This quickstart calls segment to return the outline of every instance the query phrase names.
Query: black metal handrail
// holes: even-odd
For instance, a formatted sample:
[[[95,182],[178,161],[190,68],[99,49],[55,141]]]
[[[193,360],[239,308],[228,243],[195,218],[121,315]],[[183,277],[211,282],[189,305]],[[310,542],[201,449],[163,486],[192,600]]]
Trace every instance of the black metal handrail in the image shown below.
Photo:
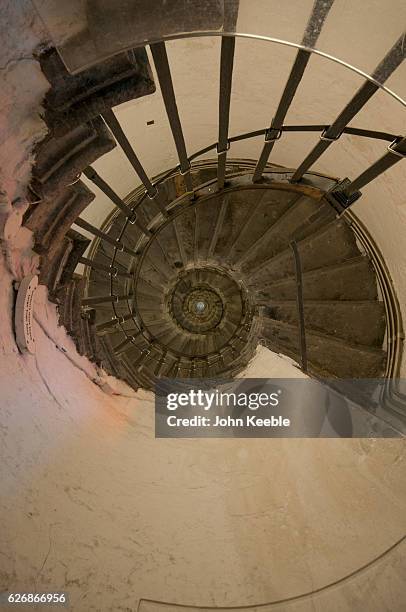
[[[148,194],[145,190],[144,184],[142,184],[125,199],[121,199],[105,182],[92,167],[88,167],[83,172],[87,178],[103,191],[116,207],[122,211],[127,216],[131,223],[140,224],[134,215],[137,209],[144,201]],[[387,132],[353,127],[345,127],[342,134],[345,134],[386,141],[393,144],[397,137],[395,134]],[[308,125],[286,125],[281,127],[281,133],[300,132],[319,132],[322,134],[329,126],[326,124],[310,124]],[[152,187],[156,187],[179,172],[183,176],[180,163],[151,180]],[[268,128],[247,132],[234,136],[228,138],[228,144],[266,135]],[[195,160],[211,151],[217,150],[218,143],[214,142],[190,155],[187,159],[190,166]],[[148,236],[148,230],[141,226],[141,230]],[[110,215],[104,224],[111,222]],[[118,214],[118,211],[113,210],[112,215]],[[318,174],[316,171],[311,174]],[[275,167],[274,163],[271,167]]]

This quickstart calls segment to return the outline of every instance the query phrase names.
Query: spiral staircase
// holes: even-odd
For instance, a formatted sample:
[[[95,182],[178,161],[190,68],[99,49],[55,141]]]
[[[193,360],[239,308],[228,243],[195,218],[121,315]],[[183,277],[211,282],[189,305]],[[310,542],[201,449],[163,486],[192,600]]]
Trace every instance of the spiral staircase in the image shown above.
[[[348,224],[336,215],[319,187],[308,185],[294,188],[287,182],[282,182],[283,168],[275,172],[282,178],[263,185],[252,185],[252,175],[235,164],[225,189],[219,194],[215,188],[216,166],[215,162],[191,174],[197,184],[213,175],[189,202],[165,203],[169,214],[159,216],[159,227],[147,237],[136,225],[129,224],[120,241],[139,255],[132,257],[123,251],[113,260],[117,274],[110,279],[105,273],[112,259],[112,248],[100,242],[93,252],[85,304],[95,308],[95,329],[106,355],[114,356],[115,374],[123,376],[122,366],[149,389],[153,386],[155,376],[183,377],[234,376],[246,365],[260,342],[277,352],[301,361],[297,300],[297,282],[292,242],[297,244],[302,269],[303,303],[309,371],[319,376],[345,378],[378,378],[384,371],[385,353],[382,347],[385,330],[384,305],[378,299],[376,279],[370,260],[359,248]],[[105,234],[117,240],[120,220],[114,218]],[[113,295],[132,297],[115,303],[101,301],[111,290]],[[148,206],[137,207],[138,217],[145,226],[148,222]],[[328,179],[313,176],[314,185],[328,184]]]
[[[402,318],[406,303],[406,246],[404,194],[404,106],[405,37],[399,37],[406,7],[400,0],[351,2],[313,0],[69,0],[5,0],[0,19],[3,27],[1,157],[2,311],[0,373],[1,520],[0,603],[43,601],[47,594],[66,593],[65,609],[77,612],[132,610],[140,612],[271,612],[285,610],[300,612],[403,612],[406,605],[405,453],[406,417]],[[298,386],[332,387],[355,401],[311,402],[322,419],[313,439],[308,436],[307,395],[292,403],[301,438],[158,438],[153,390],[194,385],[261,390],[256,377],[299,377]],[[35,338],[35,351],[24,351],[17,333],[24,312]],[[24,287],[39,274],[34,301]],[[239,20],[219,9],[239,5]],[[84,12],[88,29],[79,26]]]
[[[61,321],[76,340],[79,351],[134,387],[152,389],[157,378],[235,377],[245,368],[259,344],[292,359],[311,376],[332,379],[393,379],[398,375],[403,336],[400,311],[388,271],[376,245],[351,208],[364,186],[405,157],[406,139],[396,134],[354,127],[350,122],[378,90],[394,96],[383,84],[405,57],[403,38],[398,39],[371,76],[331,57],[366,80],[331,125],[286,125],[284,121],[311,54],[325,55],[314,48],[332,2],[315,1],[301,45],[253,35],[213,31],[167,36],[167,40],[199,36],[221,36],[218,142],[187,156],[164,37],[149,45],[179,160],[178,166],[150,179],[112,109],[116,105],[153,93],[156,89],[145,48],[139,47],[119,53],[75,74],[69,74],[55,49],[46,50],[39,58],[51,88],[46,100],[44,116],[51,133],[38,145],[31,189],[31,205],[25,216],[25,225],[34,232],[37,252],[42,256],[41,282],[48,285],[51,298],[59,304]],[[232,137],[228,133],[235,44],[239,37],[259,38],[296,48],[296,58],[269,128]],[[323,175],[310,170],[322,153],[345,133],[386,143],[382,157],[353,180]],[[142,184],[122,199],[92,165],[95,160],[119,145]],[[285,168],[268,160],[278,140],[292,132],[318,132],[321,139],[298,168]],[[80,216],[95,196],[82,179],[82,175],[108,198],[114,207],[107,219],[97,227]],[[234,159],[228,151],[234,142],[260,136],[265,139],[258,160]],[[395,411],[402,416],[401,402],[394,398]],[[213,151],[218,154],[210,159],[198,159]]]

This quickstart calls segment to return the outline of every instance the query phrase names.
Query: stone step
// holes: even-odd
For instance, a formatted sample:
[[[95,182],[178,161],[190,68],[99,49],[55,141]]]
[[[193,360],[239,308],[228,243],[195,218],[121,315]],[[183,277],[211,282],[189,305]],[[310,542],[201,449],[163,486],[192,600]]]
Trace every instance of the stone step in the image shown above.
[[[255,206],[260,203],[256,198],[250,197],[249,191],[245,190],[230,192],[227,196],[227,204],[224,221],[218,235],[214,252],[214,256],[220,261],[225,259],[242,229],[246,226]]]
[[[327,205],[311,199],[307,197],[301,197],[280,217],[276,223],[263,233],[262,237],[254,244],[252,249],[241,254],[240,265],[244,271],[254,269],[272,256],[276,255],[287,248],[292,240],[300,241],[319,230],[334,218],[334,213]],[[233,260],[233,265],[239,264],[238,261]]]
[[[190,207],[176,217],[175,223],[177,228],[178,240],[183,246],[184,255],[186,258],[187,262],[192,263],[194,259],[195,227],[196,227],[196,211],[195,207]]]
[[[307,353],[312,372],[319,376],[348,379],[357,378],[372,378],[382,376],[385,362],[385,354],[383,350],[346,342],[313,331],[306,333]],[[263,322],[262,332],[265,345],[273,351],[287,355],[299,362],[299,332],[297,326],[270,318],[266,318]]]
[[[216,196],[208,200],[205,200],[196,206],[196,225],[195,229],[196,235],[196,256],[197,262],[206,262],[208,258],[208,253],[212,237],[215,231],[216,222],[218,214],[221,208],[222,200],[222,196]]]
[[[325,301],[309,300],[304,302],[304,309],[306,332],[316,331],[350,342],[363,345],[381,347],[385,332],[385,319],[384,306],[382,302],[374,301]],[[272,318],[296,325],[298,324],[298,310],[296,300],[288,301],[273,301],[265,309],[266,315]]]
[[[240,232],[236,237],[230,250],[226,255],[226,261],[235,264],[243,258],[251,249],[262,241],[266,240],[271,228],[277,226],[283,218],[297,208],[300,200],[308,201],[296,193],[285,191],[262,189],[264,190],[245,190],[248,199],[251,203],[249,212],[240,228]],[[313,213],[319,206],[319,205],[310,200],[310,206]]]
[[[98,64],[82,70],[77,74],[70,74],[63,63],[57,51],[53,48],[44,50],[39,57],[41,68],[51,87],[45,96],[45,120],[49,128],[55,132],[64,134],[86,121],[94,120],[104,111],[124,102],[153,93],[156,89],[152,77],[151,70],[145,48],[134,49],[129,52],[120,53],[104,60],[102,64]]]
[[[37,145],[35,152],[35,164],[33,168],[31,187],[36,194],[48,200],[48,205],[52,206],[52,201],[77,180],[83,170],[101,156],[107,153],[116,147],[116,142],[103,120],[99,117],[90,122],[80,125],[61,137],[56,137],[50,132],[46,138]]]
[[[359,256],[360,252],[357,246],[354,235],[345,220],[335,220],[298,243],[298,247],[302,270],[306,271],[315,270],[347,261]],[[288,245],[284,250],[275,256],[270,252],[267,258],[258,265],[252,265],[249,271],[249,284],[257,283],[261,279],[266,278],[268,282],[272,282],[295,275],[295,265],[292,250]]]
[[[373,268],[367,257],[357,257],[346,262],[323,268],[308,271],[303,273],[303,296],[305,300],[375,300],[377,296],[377,291]],[[285,300],[296,299],[297,293],[297,285],[295,276],[269,283],[264,273],[264,278],[256,294],[256,303],[267,305],[272,300]],[[256,289],[257,283],[252,282],[252,289]]]

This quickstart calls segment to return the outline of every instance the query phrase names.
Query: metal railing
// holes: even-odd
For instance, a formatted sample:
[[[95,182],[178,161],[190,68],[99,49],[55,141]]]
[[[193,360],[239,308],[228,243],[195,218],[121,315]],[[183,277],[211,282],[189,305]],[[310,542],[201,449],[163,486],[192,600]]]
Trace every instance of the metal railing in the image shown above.
[[[122,295],[114,295],[114,279],[119,272],[115,264],[118,252],[125,252],[130,258],[127,273],[134,274],[136,266],[149,239],[173,212],[186,201],[192,201],[201,187],[193,188],[191,176],[192,164],[211,151],[217,151],[217,191],[223,190],[233,167],[233,160],[227,161],[227,155],[233,143],[260,136],[265,137],[262,149],[257,162],[245,161],[246,167],[252,175],[252,183],[262,182],[265,173],[270,178],[269,157],[278,140],[292,132],[320,132],[320,140],[298,167],[291,170],[289,180],[292,185],[303,180],[304,175],[318,175],[309,170],[330,146],[338,146],[337,142],[343,134],[386,141],[388,145],[382,156],[352,180],[337,181],[327,196],[337,211],[348,219],[373,261],[385,306],[388,329],[388,357],[385,377],[398,376],[403,334],[399,304],[382,257],[363,226],[349,208],[362,194],[358,191],[406,156],[406,137],[391,133],[368,129],[363,129],[348,125],[377,91],[381,90],[406,107],[406,101],[383,84],[405,58],[404,36],[398,39],[371,75],[337,58],[313,48],[332,2],[316,2],[309,24],[317,17],[317,28],[307,28],[301,44],[264,36],[244,33],[214,32],[184,33],[149,43],[179,161],[177,165],[154,179],[149,178],[112,110],[102,116],[143,184],[123,201],[91,166],[83,173],[103,191],[116,208],[116,213],[124,213],[125,220],[118,238],[114,241],[103,228],[97,228],[79,218],[76,224],[96,236],[92,249],[86,261],[87,277],[94,264],[91,259],[101,240],[114,245],[114,254],[107,272],[110,278],[110,295],[85,297],[82,305],[87,306],[110,302],[114,318],[104,325],[122,330],[126,347],[132,342],[123,325],[124,319],[115,308],[118,301],[127,301],[129,313],[141,334],[143,330],[136,313],[132,311],[132,283],[127,283],[128,292]],[[219,116],[218,141],[190,155],[187,154],[166,48],[166,41],[200,37],[221,37]],[[273,118],[267,128],[230,137],[228,133],[235,46],[239,39],[248,39],[286,46],[297,50],[296,57]],[[284,125],[285,118],[312,54],[338,64],[362,77],[366,80],[334,121],[328,125]],[[178,173],[184,177],[185,192],[166,207],[158,187]],[[138,220],[137,211],[148,198],[155,202],[160,212],[145,226]],[[140,236],[136,249],[124,247],[123,239],[128,224],[138,225]]]
[[[387,271],[383,274],[379,264],[382,260],[382,256],[378,256],[379,252],[365,228],[358,221],[352,211],[348,210],[342,214],[344,219],[348,219],[357,236],[374,264],[375,268],[380,270],[380,275],[377,274],[385,306],[387,320],[392,321],[387,337],[387,353],[388,357],[385,376],[394,377],[398,375],[398,367],[401,354],[402,336],[402,327],[400,311],[390,277]],[[137,274],[134,270],[135,275],[128,285],[128,294],[114,296],[114,274],[110,274],[110,295],[99,298],[104,302],[110,300],[114,317],[113,321],[108,323],[108,327],[116,326],[127,337],[126,330],[122,325],[124,321],[116,309],[116,302],[127,300],[128,311],[132,312],[132,302],[134,294],[132,287],[137,285]],[[168,219],[158,214],[149,222],[150,233],[141,237],[134,253],[139,264],[142,260],[143,254],[148,242]],[[235,166],[242,167],[252,175],[256,163],[251,160],[229,160],[228,164],[229,172],[228,177],[241,173],[235,172]],[[144,202],[144,195],[141,187],[132,193],[126,200],[126,204],[136,212],[138,207]],[[185,203],[189,203],[191,199],[191,192],[186,192],[170,204],[172,211],[182,210]],[[124,221],[111,262],[112,270],[115,265],[115,257],[121,252],[120,243],[130,222],[128,218]],[[156,178],[154,184],[158,185],[176,174],[176,168]],[[212,160],[201,161],[196,167],[203,168],[213,167],[216,163]],[[267,176],[278,175],[282,172],[274,167],[267,169]],[[115,214],[113,213],[106,221],[106,227],[114,223]],[[97,298],[90,298],[86,305],[97,305]],[[312,172],[307,174],[308,180],[310,176],[320,177],[325,175]],[[98,238],[92,245],[95,252],[98,247],[98,243],[102,238]],[[136,311],[129,316],[134,316],[141,333],[143,328],[136,319]],[[215,187],[217,180],[213,180],[210,184]],[[288,172],[283,174],[293,174],[293,169]],[[192,170],[196,166],[192,165]],[[382,283],[385,289],[381,287]]]

